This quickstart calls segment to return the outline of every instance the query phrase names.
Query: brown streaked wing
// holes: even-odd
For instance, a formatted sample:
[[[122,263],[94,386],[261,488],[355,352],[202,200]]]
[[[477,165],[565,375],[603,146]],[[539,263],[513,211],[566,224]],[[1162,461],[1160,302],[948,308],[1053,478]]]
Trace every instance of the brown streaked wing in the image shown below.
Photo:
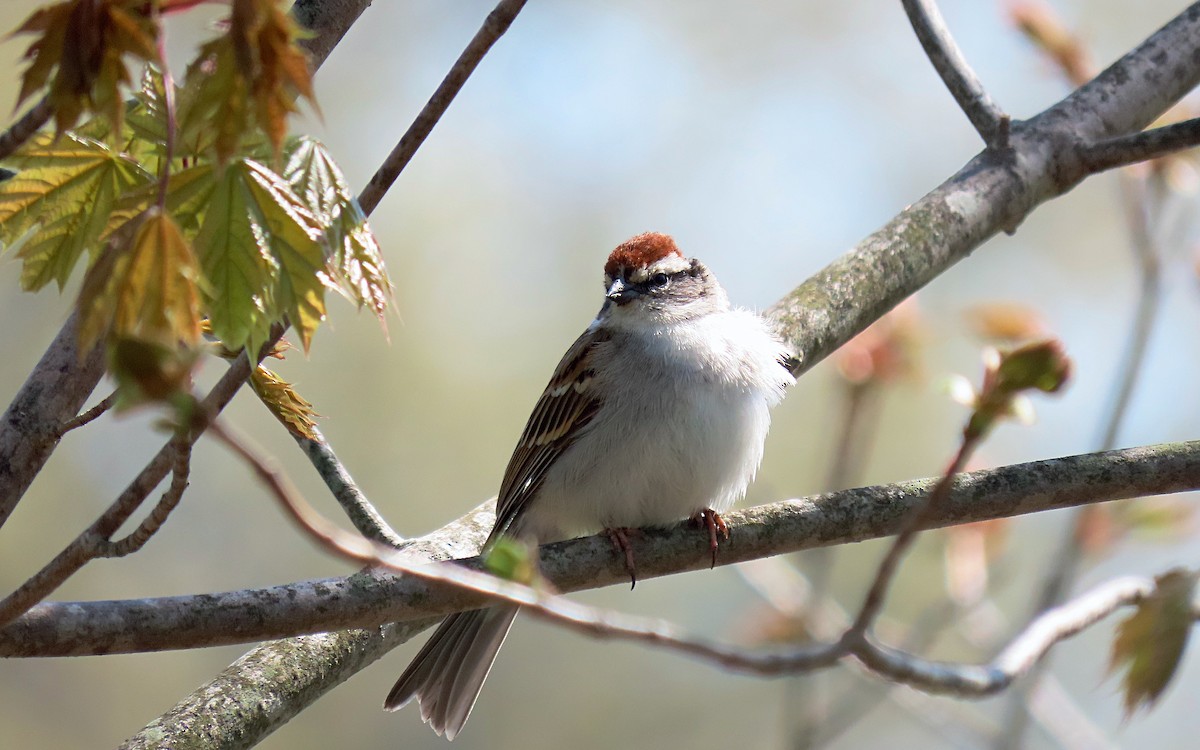
[[[592,348],[611,339],[611,335],[588,331],[578,338],[567,351],[534,409],[506,469],[497,501],[497,520],[488,541],[508,530],[540,488],[549,467],[576,439],[580,429],[590,422],[599,408],[599,403],[589,387],[593,372],[587,367],[588,355]]]

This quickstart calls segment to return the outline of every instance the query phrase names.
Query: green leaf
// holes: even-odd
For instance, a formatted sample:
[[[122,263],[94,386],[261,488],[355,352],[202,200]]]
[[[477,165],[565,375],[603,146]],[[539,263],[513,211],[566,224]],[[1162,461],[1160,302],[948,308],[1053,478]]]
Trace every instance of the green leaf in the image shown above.
[[[999,387],[1011,393],[1034,389],[1049,393],[1057,392],[1064,386],[1070,377],[1071,363],[1059,341],[1051,339],[1027,344],[1011,351],[1002,354],[1000,363],[997,369],[997,382]]]
[[[143,74],[140,88],[134,95],[125,112],[125,124],[131,143],[140,148],[150,147],[150,152],[164,156],[167,137],[167,116],[165,96],[165,82],[161,71],[157,65],[149,64]],[[180,148],[182,144],[176,143],[176,157],[187,152]]]
[[[485,552],[484,564],[488,571],[497,576],[509,580],[531,585],[538,580],[537,556],[529,545],[510,537],[500,535]]]
[[[318,437],[315,431],[317,414],[312,404],[297,393],[292,385],[267,368],[259,366],[251,376],[250,382],[253,389],[260,399],[272,413],[289,431],[298,436],[317,441]]]
[[[244,346],[256,349],[265,339],[272,323],[286,316],[299,333],[307,351],[313,333],[325,316],[323,271],[328,257],[319,221],[307,209],[282,177],[253,160],[241,159],[227,165],[214,190],[196,241],[204,274],[210,285],[206,300],[213,333],[234,351]]]
[[[179,225],[186,237],[195,239],[217,183],[216,169],[209,163],[202,163],[170,173],[165,207]],[[159,183],[154,181],[127,192],[118,200],[102,237],[106,237],[127,221],[153,206],[158,197]]]
[[[109,225],[109,219],[119,195],[153,181],[153,176],[139,165],[101,142],[70,134],[56,140],[50,134],[40,134],[33,139],[5,163],[19,170],[16,176],[0,184],[0,244],[20,246],[19,257],[23,260],[22,285],[27,290],[38,290],[53,280],[62,288],[84,250],[94,251]]]
[[[242,160],[246,167],[248,190],[261,215],[269,237],[268,247],[279,269],[275,298],[280,311],[286,313],[299,334],[305,352],[309,349],[313,333],[326,316],[324,293],[326,288],[324,275],[328,254],[319,222],[295,194],[286,180],[262,165],[250,160]]]
[[[292,144],[284,176],[324,227],[332,255],[329,269],[337,289],[360,307],[368,307],[381,321],[392,297],[392,285],[388,278],[379,246],[341,171],[324,145],[314,139],[302,137]]]
[[[272,322],[274,306],[269,298],[274,286],[275,269],[267,244],[266,232],[244,184],[244,174],[234,165],[230,165],[216,183],[196,239],[196,247],[207,284],[206,307],[214,335],[236,352],[248,344],[252,347],[266,339]]]
[[[1155,591],[1139,604],[1135,613],[1118,625],[1110,660],[1109,673],[1125,668],[1123,682],[1125,714],[1130,715],[1140,707],[1149,707],[1159,698],[1169,683],[1182,658],[1193,623],[1192,605],[1197,579],[1197,573],[1176,569],[1157,577]]]

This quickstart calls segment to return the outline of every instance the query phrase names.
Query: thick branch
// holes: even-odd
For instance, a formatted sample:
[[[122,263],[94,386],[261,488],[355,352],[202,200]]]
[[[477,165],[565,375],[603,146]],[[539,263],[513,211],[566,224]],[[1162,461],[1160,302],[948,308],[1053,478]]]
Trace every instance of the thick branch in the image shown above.
[[[310,54],[311,66],[315,69],[320,67],[360,15],[370,6],[372,0],[296,0],[292,8],[293,15],[300,24],[311,32],[312,36],[300,42]]]
[[[1002,148],[1007,145],[1003,141],[1007,134],[1007,117],[987,93],[952,37],[934,0],[902,0],[903,7],[928,58],[958,104],[988,146]]]
[[[1200,62],[1194,55],[1200,48],[1200,6],[1198,2],[1067,99],[1013,130],[1010,152],[981,154],[943,184],[917,201],[851,251],[814,275],[767,311],[798,352],[797,374],[806,371],[882,315],[962,259],[999,231],[1013,231],[1035,207],[1069,189],[1089,173],[1077,156],[1080,145],[1142,129],[1200,82]]]
[[[344,578],[309,581],[269,588],[217,594],[110,602],[42,603],[0,631],[0,656],[56,656],[130,652],[211,646],[435,616],[482,605],[483,597],[412,579],[368,572]],[[971,473],[957,479],[937,516],[926,520],[925,529],[1151,494],[1163,494],[1200,488],[1200,445],[1199,441],[1055,459]],[[933,479],[844,491],[776,503],[728,514],[733,540],[721,549],[721,565],[799,550],[893,535],[933,485]],[[542,547],[543,572],[559,591],[573,591],[627,581],[627,573],[604,536],[595,536]],[[648,531],[638,544],[639,576],[654,577],[707,567],[706,541],[685,523],[662,531]],[[454,525],[421,542],[421,552],[406,546],[416,560],[462,553],[462,544],[479,543],[487,516],[478,512],[455,550],[446,548],[455,531]]]
[[[11,402],[0,421],[0,527],[4,524],[60,440],[62,426],[74,419],[104,372],[105,362],[103,350],[98,347],[86,357],[80,357],[76,347],[76,315],[72,313],[28,378]]]

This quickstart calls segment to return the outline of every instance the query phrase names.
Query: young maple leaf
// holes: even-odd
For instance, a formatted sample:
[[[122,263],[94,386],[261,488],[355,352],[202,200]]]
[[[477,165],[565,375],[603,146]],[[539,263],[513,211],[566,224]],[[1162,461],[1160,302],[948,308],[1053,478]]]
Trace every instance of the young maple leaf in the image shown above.
[[[1194,572],[1176,569],[1156,577],[1154,591],[1139,604],[1134,614],[1119,624],[1113,644],[1109,668],[1110,673],[1124,667],[1126,671],[1122,680],[1125,711],[1128,716],[1141,706],[1153,704],[1165,690],[1181,661],[1193,623],[1192,603],[1198,577]]]
[[[232,0],[226,33],[202,46],[196,61],[189,66],[186,76],[185,96],[180,105],[184,140],[199,140],[210,131],[218,160],[224,163],[237,151],[240,143],[255,126],[266,135],[276,154],[280,153],[287,128],[286,117],[297,110],[296,99],[303,96],[316,109],[316,104],[307,56],[297,43],[304,31],[286,11],[279,0]]]
[[[107,249],[88,272],[79,296],[81,351],[86,351],[108,330],[115,339],[139,340],[169,349],[182,346],[193,347],[200,339],[200,269],[196,258],[178,226],[170,216],[152,208],[134,227],[114,234]]]
[[[72,127],[84,111],[90,111],[107,117],[113,124],[113,132],[119,132],[124,106],[121,90],[132,82],[126,58],[130,56],[146,61],[157,61],[158,27],[148,15],[146,0],[64,0],[58,3],[36,10],[12,33],[37,35],[23,57],[28,61],[17,102],[17,108],[36,92],[48,87],[47,96],[54,109],[56,128],[61,132]]]
[[[251,376],[250,383],[254,391],[271,412],[290,432],[299,437],[314,440],[319,439],[315,431],[317,414],[312,404],[297,393],[292,385],[267,368],[259,366]]]

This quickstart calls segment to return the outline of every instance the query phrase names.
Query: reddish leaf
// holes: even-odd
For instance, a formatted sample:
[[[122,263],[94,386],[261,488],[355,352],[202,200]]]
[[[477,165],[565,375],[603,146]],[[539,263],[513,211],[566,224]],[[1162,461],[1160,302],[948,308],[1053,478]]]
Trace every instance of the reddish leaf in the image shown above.
[[[158,29],[149,16],[145,0],[66,0],[35,12],[13,33],[37,35],[24,55],[29,64],[23,76],[17,107],[39,90],[48,87],[47,95],[54,108],[56,125],[60,133],[73,126],[85,110],[103,115],[113,123],[112,133],[119,132],[124,105],[122,90],[132,82],[126,59],[132,57],[147,61],[156,61]]]
[[[287,129],[286,117],[297,110],[296,98],[303,97],[316,106],[307,56],[297,43],[303,31],[286,11],[280,0],[232,0],[227,33],[203,45],[196,61],[188,69],[185,88],[186,95],[180,104],[182,127],[185,140],[216,125],[215,144],[218,161],[226,161],[236,152],[240,143],[256,127],[266,135],[276,154],[280,152]]]
[[[1139,604],[1135,613],[1118,625],[1109,666],[1110,673],[1125,668],[1122,684],[1125,710],[1127,715],[1144,706],[1149,707],[1159,698],[1169,683],[1182,658],[1193,623],[1192,605],[1197,579],[1197,573],[1176,569],[1157,577],[1155,591]]]

